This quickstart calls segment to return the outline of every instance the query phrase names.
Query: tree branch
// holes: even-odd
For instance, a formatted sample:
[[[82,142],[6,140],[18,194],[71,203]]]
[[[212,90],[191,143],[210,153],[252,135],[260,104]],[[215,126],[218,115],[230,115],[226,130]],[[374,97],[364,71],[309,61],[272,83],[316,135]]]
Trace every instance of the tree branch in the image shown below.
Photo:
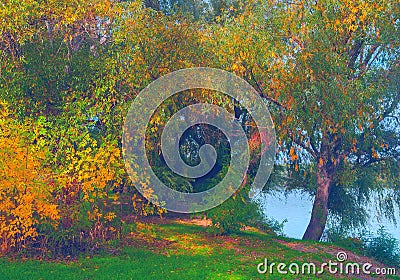
[[[250,73],[251,79],[254,83],[255,83],[257,92],[259,93],[262,98],[264,98],[269,101],[273,103],[279,107],[281,109],[286,109],[286,107],[281,103],[275,99],[265,94],[261,87],[261,86],[256,79],[252,70],[253,69],[247,69],[247,72]]]
[[[311,154],[314,159],[317,159],[317,155],[313,149],[308,146],[307,146],[303,143],[300,141],[296,141],[298,140],[294,139],[294,143],[295,143],[307,151],[307,152]]]

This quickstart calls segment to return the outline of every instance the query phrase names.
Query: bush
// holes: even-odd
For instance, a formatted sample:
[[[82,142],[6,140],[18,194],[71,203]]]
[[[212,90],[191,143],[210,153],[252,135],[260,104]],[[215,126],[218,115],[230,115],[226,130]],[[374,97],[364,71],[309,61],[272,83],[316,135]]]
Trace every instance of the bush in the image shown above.
[[[52,194],[55,190],[55,186],[48,178],[52,172],[44,163],[48,150],[37,140],[44,128],[30,121],[23,122],[19,122],[13,119],[5,104],[0,102],[0,199],[0,235],[1,253],[7,253],[12,249],[16,250],[25,247],[35,240],[38,234],[36,228],[39,223],[47,224],[56,227],[60,218],[57,203]]]
[[[285,219],[281,222],[278,221],[272,218],[260,217],[260,220],[255,222],[254,226],[270,234],[273,234],[281,236],[285,236],[284,232],[284,228],[285,224],[289,220]]]
[[[120,150],[115,142],[99,143],[88,134],[72,129],[63,131],[68,137],[53,141],[54,129],[53,124],[47,121],[45,117],[40,117],[36,120],[30,119],[18,120],[12,112],[8,110],[8,105],[0,100],[0,253],[21,252],[43,256],[49,254],[66,256],[97,247],[100,243],[118,238],[120,234],[120,225],[113,210],[116,206],[111,203],[118,200],[118,196],[111,192],[115,184],[120,184],[122,167]]]
[[[390,234],[382,226],[377,232],[377,236],[367,237],[363,238],[366,255],[370,256],[383,263],[390,265],[400,267],[400,252],[399,241]]]
[[[246,225],[253,225],[261,223],[262,219],[258,205],[254,202],[250,200],[248,196],[249,191],[247,187],[239,189],[239,191],[222,204],[211,210],[207,213],[207,217],[212,220],[212,225],[209,229],[209,231],[217,235],[223,235],[228,234],[239,231],[241,229]]]

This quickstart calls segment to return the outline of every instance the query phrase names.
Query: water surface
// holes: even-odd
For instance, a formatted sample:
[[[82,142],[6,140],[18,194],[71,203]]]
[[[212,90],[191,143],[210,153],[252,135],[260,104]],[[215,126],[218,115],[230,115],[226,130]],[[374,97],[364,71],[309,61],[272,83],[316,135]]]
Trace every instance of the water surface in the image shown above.
[[[298,190],[295,190],[285,195],[284,192],[276,191],[267,194],[263,194],[258,198],[261,202],[264,214],[268,217],[272,218],[280,222],[287,220],[284,227],[284,234],[289,237],[294,238],[301,239],[307,227],[310,217],[312,208],[313,198],[307,194]],[[400,241],[400,229],[399,225],[396,226],[389,221],[379,216],[371,204],[371,213],[369,221],[368,230],[374,233],[382,226],[392,235]],[[396,214],[396,218],[400,223],[400,216],[398,210]]]

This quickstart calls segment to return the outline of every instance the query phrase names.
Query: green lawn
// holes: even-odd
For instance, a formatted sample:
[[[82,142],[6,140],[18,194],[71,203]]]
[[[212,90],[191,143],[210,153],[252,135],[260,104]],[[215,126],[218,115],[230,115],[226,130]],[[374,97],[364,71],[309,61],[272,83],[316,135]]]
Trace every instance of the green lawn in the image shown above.
[[[236,235],[221,237],[215,237],[207,233],[203,227],[192,225],[172,223],[161,225],[146,224],[142,223],[124,242],[124,246],[116,254],[106,253],[90,256],[83,256],[74,261],[44,262],[34,260],[24,261],[9,261],[4,259],[0,260],[0,279],[180,279],[315,279],[315,276],[307,275],[302,277],[298,275],[280,275],[276,272],[272,275],[260,275],[257,271],[257,264],[263,261],[265,257],[271,262],[299,263],[312,261],[318,264],[330,259],[334,260],[333,256],[321,250],[310,252],[299,251],[297,247],[293,249],[287,244],[296,244],[305,248],[312,248],[323,245],[310,242],[302,242],[274,237],[262,233],[246,232]],[[333,279],[333,275],[323,274],[322,278]]]

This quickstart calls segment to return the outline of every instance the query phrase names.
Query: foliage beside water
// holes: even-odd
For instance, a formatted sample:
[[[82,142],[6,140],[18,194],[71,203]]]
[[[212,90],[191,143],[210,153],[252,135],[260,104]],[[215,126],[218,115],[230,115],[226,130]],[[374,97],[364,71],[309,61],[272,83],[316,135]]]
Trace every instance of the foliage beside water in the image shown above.
[[[366,253],[366,255],[374,258],[386,264],[395,266],[400,267],[400,242],[384,229],[382,226],[377,232],[377,234],[370,237],[366,236],[363,240],[364,249]]]
[[[364,230],[355,237],[349,237],[349,235],[336,229],[332,228],[327,231],[328,242],[332,242],[340,246],[342,246],[358,253],[375,259],[387,265],[400,267],[400,242],[383,227],[380,227],[375,233]]]

